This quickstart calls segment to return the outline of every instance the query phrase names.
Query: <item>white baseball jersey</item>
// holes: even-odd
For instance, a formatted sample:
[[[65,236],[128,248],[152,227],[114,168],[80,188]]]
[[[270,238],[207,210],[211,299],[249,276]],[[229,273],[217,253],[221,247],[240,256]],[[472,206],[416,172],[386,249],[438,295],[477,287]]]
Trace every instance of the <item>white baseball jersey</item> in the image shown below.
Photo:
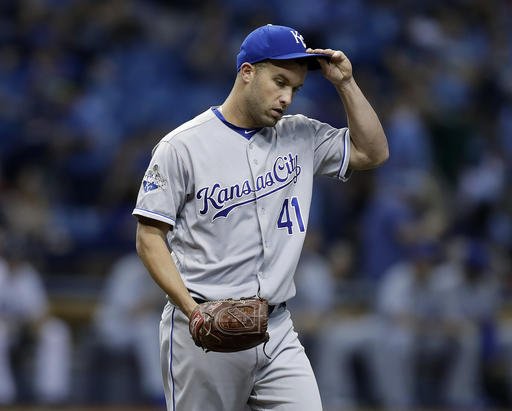
[[[48,306],[48,302],[46,292],[42,281],[38,272],[29,263],[23,263],[15,268],[9,267],[7,263],[0,258],[0,316],[20,325],[27,321],[36,320],[46,313]]]
[[[164,137],[154,149],[152,158],[143,180],[133,214],[161,221],[174,227],[167,237],[175,262],[187,287],[193,296],[209,300],[224,298],[237,298],[258,295],[269,300],[270,304],[277,304],[287,300],[295,294],[293,277],[301,251],[308,221],[314,175],[325,175],[346,180],[350,154],[350,139],[348,128],[339,129],[301,115],[286,115],[274,126],[256,130],[248,140],[221,121],[212,110],[208,110],[179,127]]]

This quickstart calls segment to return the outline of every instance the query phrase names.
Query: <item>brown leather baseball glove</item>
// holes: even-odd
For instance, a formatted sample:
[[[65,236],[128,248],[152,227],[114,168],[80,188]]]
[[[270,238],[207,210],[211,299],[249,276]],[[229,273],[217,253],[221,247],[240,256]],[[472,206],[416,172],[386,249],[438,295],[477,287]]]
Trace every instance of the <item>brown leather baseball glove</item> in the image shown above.
[[[206,351],[231,352],[246,350],[268,341],[269,335],[267,331],[268,319],[268,303],[266,299],[255,298],[233,299],[210,301],[199,304],[192,313],[190,318],[189,329],[195,344]]]

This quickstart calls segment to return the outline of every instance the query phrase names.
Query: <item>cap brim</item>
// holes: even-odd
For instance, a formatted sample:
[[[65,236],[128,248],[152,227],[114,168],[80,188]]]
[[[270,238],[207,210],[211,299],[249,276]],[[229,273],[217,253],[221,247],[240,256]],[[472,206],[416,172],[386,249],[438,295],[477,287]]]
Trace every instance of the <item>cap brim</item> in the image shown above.
[[[282,55],[269,58],[269,60],[288,60],[297,59],[306,60],[308,65],[308,69],[312,70],[321,69],[320,65],[318,62],[317,58],[324,58],[329,60],[330,56],[326,54],[312,53],[289,53],[291,54]]]

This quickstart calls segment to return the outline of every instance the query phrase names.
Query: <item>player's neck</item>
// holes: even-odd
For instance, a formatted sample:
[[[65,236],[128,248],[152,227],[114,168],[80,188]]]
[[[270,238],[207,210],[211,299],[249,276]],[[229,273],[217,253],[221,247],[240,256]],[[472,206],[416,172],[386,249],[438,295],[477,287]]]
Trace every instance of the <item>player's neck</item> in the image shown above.
[[[244,109],[244,105],[230,94],[224,102],[219,108],[224,118],[230,123],[241,128],[255,128],[250,119],[245,113]]]

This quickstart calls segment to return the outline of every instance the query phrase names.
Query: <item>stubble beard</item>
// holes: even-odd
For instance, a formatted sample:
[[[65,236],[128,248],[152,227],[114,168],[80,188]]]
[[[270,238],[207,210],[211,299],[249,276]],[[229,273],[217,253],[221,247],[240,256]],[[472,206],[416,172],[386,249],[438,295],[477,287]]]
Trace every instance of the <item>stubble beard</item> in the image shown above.
[[[270,114],[270,109],[266,108],[260,100],[256,99],[248,99],[247,104],[247,112],[248,116],[253,124],[253,127],[272,127],[281,119],[277,119]]]
[[[262,96],[260,90],[261,88],[260,79],[256,78],[251,87],[248,94],[246,96],[247,117],[251,120],[253,128],[264,127],[273,127],[280,119],[273,116],[271,112],[271,108],[265,104],[265,100]]]

